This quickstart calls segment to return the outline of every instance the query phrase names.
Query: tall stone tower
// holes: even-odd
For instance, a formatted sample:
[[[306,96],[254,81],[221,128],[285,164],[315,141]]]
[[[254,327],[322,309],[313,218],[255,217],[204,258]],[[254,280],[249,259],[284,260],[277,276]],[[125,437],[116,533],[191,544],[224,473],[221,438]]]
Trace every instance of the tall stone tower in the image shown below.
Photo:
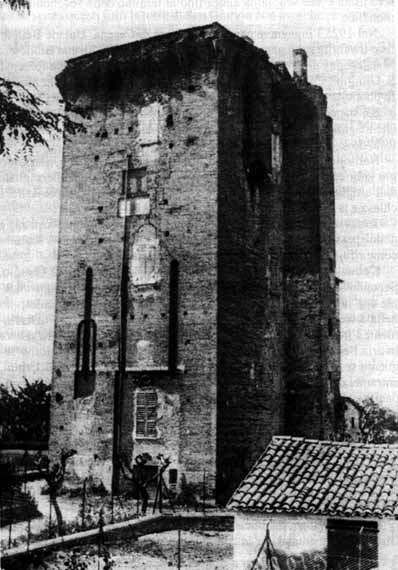
[[[84,116],[85,131],[65,139],[64,148],[57,289],[50,452],[54,455],[61,447],[77,449],[71,467],[77,478],[95,474],[108,486],[117,483],[116,457],[121,453],[132,459],[139,453],[164,454],[172,458],[167,480],[177,487],[182,478],[199,485],[205,474],[207,487],[215,490],[218,501],[227,497],[273,434],[287,433],[325,438],[334,436],[335,404],[339,396],[338,323],[336,313],[332,128],[322,90],[308,83],[305,51],[296,50],[293,78],[283,64],[270,64],[267,53],[215,23],[100,51],[70,60],[57,80],[68,109]]]

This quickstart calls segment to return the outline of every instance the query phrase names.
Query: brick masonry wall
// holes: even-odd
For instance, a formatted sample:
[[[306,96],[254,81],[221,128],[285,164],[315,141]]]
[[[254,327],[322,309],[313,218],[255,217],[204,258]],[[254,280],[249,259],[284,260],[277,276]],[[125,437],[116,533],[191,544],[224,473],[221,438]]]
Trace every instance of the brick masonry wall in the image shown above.
[[[151,225],[160,245],[159,279],[154,287],[133,287],[134,275],[130,275],[128,313],[127,356],[128,372],[122,394],[121,450],[131,457],[146,450],[154,456],[160,451],[171,456],[173,468],[177,467],[191,481],[201,481],[204,469],[208,478],[215,476],[216,366],[217,143],[217,96],[212,37],[215,31],[211,28],[205,33],[186,34],[182,45],[177,46],[172,36],[138,50],[119,57],[119,65],[133,68],[134,75],[119,73],[119,86],[115,85],[116,68],[99,70],[103,63],[102,54],[89,63],[85,58],[70,64],[69,69],[58,80],[69,106],[87,112],[86,131],[65,142],[63,170],[60,240],[58,273],[51,436],[50,448],[53,458],[61,447],[73,447],[79,452],[69,463],[78,477],[102,474],[108,482],[113,439],[113,396],[115,372],[118,368],[118,352],[120,324],[120,289],[124,223],[117,215],[117,204],[121,191],[122,170],[126,168],[128,154],[133,168],[146,167],[151,210],[148,216],[132,218],[128,235],[130,268],[136,239],[143,225]],[[98,326],[96,390],[92,396],[73,400],[77,324],[83,317],[85,269],[92,266],[94,275],[93,316]],[[137,341],[144,340],[153,344],[153,369],[167,368],[169,301],[169,269],[171,258],[179,261],[178,340],[178,363],[181,371],[175,375],[146,371],[137,357]],[[133,440],[135,389],[148,385],[157,389],[159,396],[159,436],[157,440]],[[154,103],[159,106],[159,142],[142,145],[142,111]],[[158,65],[161,58],[167,58],[169,77],[163,76],[164,66]],[[95,74],[90,84],[85,80],[90,73]],[[148,68],[157,70],[148,78]]]
[[[286,426],[286,433],[318,438],[333,438],[336,431],[335,409],[339,394],[339,363],[332,358],[334,342],[339,333],[336,323],[336,307],[334,269],[335,251],[334,195],[330,121],[326,115],[326,100],[321,88],[304,83],[300,85],[294,97],[295,102],[287,116],[285,143],[287,155],[285,209],[286,246],[285,267],[288,333],[287,338],[287,380],[288,384]]]
[[[127,372],[121,391],[121,450],[131,460],[141,452],[170,455],[172,465],[191,482],[218,479],[218,500],[226,499],[274,434],[283,433],[313,437],[333,437],[339,378],[338,326],[334,280],[334,210],[331,120],[326,117],[326,101],[319,87],[296,85],[269,63],[267,54],[216,24],[114,48],[72,60],[57,81],[70,109],[84,112],[87,131],[65,141],[64,152],[54,354],[54,367],[50,451],[54,459],[61,448],[73,447],[78,453],[70,462],[72,472],[81,479],[92,474],[110,485],[114,431],[114,382],[119,363],[123,247],[129,263],[126,360]],[[98,325],[96,387],[93,395],[73,400],[77,325],[83,318],[86,267],[93,268],[93,317]],[[122,173],[129,163],[131,169],[146,168],[146,191],[151,211],[130,218],[127,224],[116,214],[122,190]],[[134,437],[134,400],[137,389],[155,388],[158,396],[158,438]],[[170,262],[179,261],[178,326],[178,371],[168,370]],[[277,131],[283,140],[282,175],[274,177],[271,141]],[[141,264],[138,252],[151,247],[150,271]]]
[[[219,247],[218,270],[218,410],[217,437],[218,469],[218,496],[227,498],[262,451],[272,435],[282,430],[284,384],[283,379],[283,353],[284,335],[282,286],[271,292],[269,280],[269,253],[277,251],[277,265],[282,269],[283,243],[283,185],[271,183],[271,123],[277,114],[274,102],[270,65],[266,53],[253,47],[247,41],[226,38],[223,46],[225,57],[220,77],[219,134]]]

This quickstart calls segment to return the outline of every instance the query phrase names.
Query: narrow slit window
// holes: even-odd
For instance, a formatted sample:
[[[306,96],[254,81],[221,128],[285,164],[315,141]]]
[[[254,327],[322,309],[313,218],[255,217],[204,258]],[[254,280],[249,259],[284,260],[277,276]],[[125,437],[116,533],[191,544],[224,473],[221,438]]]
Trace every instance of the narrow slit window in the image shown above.
[[[275,183],[279,183],[281,175],[283,158],[282,139],[280,133],[272,132],[271,135],[271,160],[272,174],[272,178]]]
[[[92,394],[94,390],[95,380],[96,342],[97,331],[96,324],[92,317],[93,270],[90,266],[86,271],[84,314],[84,318],[79,324],[77,330],[76,357],[76,364],[74,394],[75,398],[88,396]]]
[[[169,289],[170,287],[169,312],[169,352],[168,356],[169,366],[169,370],[173,372],[177,369],[178,347],[178,296],[179,274],[179,264],[177,260],[172,260],[170,264],[170,282]]]

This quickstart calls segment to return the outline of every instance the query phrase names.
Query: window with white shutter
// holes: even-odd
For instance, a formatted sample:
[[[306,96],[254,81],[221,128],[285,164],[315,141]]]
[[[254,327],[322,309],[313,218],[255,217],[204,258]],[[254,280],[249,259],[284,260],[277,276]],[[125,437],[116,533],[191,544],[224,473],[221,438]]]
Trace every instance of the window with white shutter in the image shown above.
[[[156,390],[137,390],[135,396],[135,425],[134,434],[135,438],[147,438],[156,439],[158,436],[157,424],[158,416],[158,396]]]

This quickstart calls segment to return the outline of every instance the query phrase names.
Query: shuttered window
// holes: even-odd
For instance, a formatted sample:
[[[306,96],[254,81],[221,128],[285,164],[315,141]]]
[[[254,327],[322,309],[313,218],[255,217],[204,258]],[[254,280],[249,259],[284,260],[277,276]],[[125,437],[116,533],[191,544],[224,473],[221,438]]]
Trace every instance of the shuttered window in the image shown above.
[[[137,390],[135,397],[135,438],[157,438],[158,436],[157,426],[158,412],[158,398],[156,390]]]

